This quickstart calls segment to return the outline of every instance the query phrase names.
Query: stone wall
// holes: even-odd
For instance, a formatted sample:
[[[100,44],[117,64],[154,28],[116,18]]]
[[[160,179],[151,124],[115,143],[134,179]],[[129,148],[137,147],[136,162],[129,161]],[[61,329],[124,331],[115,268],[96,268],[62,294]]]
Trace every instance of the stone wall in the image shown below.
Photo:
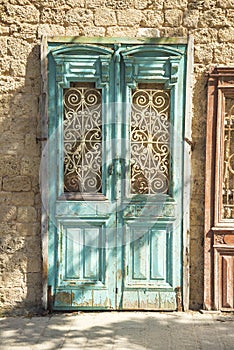
[[[212,64],[228,64],[234,60],[234,0],[0,0],[0,134],[0,197],[1,201],[0,214],[0,307],[10,309],[23,308],[27,310],[40,308],[41,302],[41,260],[39,175],[40,159],[40,142],[36,140],[39,135],[39,119],[38,104],[40,93],[40,38],[42,34],[50,35],[101,36],[129,37],[142,36],[186,36],[191,33],[195,39],[195,52],[193,114],[192,132],[194,147],[192,158],[191,240],[191,282],[190,307],[196,309],[201,307],[203,298],[203,217],[206,113],[206,86],[207,78],[205,74]]]

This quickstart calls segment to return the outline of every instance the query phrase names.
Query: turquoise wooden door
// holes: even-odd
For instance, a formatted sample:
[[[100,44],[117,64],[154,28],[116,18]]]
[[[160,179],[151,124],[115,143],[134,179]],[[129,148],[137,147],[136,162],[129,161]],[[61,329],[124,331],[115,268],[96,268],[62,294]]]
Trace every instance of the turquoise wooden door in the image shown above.
[[[184,93],[186,45],[169,46],[142,44],[108,44],[104,45],[90,44],[71,44],[62,46],[51,42],[48,54],[48,83],[49,144],[48,148],[49,174],[49,276],[48,282],[53,296],[53,309],[139,309],[176,310],[176,292],[182,285],[182,211],[183,157]]]

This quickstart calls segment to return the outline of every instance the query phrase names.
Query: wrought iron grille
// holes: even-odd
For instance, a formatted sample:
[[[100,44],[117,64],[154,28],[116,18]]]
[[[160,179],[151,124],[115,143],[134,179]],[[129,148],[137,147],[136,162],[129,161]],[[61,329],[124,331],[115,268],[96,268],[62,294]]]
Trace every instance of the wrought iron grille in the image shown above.
[[[229,111],[225,113],[224,122],[224,156],[223,187],[223,203],[222,218],[227,219],[234,218],[234,108],[233,99],[227,98],[226,103],[225,110]]]
[[[64,89],[64,96],[63,100],[64,112],[64,192],[93,193],[102,193],[102,104],[102,97],[101,90],[88,87],[84,84],[80,86]]]
[[[142,84],[140,87],[132,92],[131,132],[131,193],[136,194],[145,194],[168,193],[169,185],[170,132],[170,95],[169,91],[161,89],[155,89],[143,88],[152,84]]]

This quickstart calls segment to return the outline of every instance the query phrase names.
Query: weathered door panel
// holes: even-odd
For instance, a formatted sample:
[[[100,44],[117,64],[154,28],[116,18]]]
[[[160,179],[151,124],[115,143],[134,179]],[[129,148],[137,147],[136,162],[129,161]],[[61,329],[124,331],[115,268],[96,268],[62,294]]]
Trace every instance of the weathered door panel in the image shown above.
[[[122,279],[119,283],[117,303],[121,309],[158,309],[173,310],[177,308],[176,299],[176,291],[180,290],[182,281],[182,210],[183,146],[182,139],[184,123],[184,101],[183,96],[185,77],[184,67],[185,63],[185,47],[178,47],[174,49],[162,47],[144,47],[140,46],[132,48],[127,48],[121,52],[121,65],[123,72],[123,90],[122,94],[129,109],[129,117],[126,121],[126,111],[122,111],[122,118],[123,152],[122,157],[125,161],[123,186],[121,193],[121,201],[123,210],[118,213],[118,221],[122,228]]]
[[[139,309],[176,310],[176,291],[182,287],[182,220],[183,152],[184,94],[186,46],[138,45],[110,45],[104,46],[76,44],[62,47],[51,44],[49,58],[49,164],[49,214],[50,218],[49,247],[49,284],[53,293],[53,309]],[[145,99],[150,100],[145,107]]]
[[[233,141],[234,131],[233,125],[234,93],[234,71],[233,67],[216,67],[211,70],[208,81],[207,131],[206,144],[206,182],[205,194],[204,257],[204,308],[209,310],[211,309],[227,311],[234,311],[234,232],[233,230],[234,216],[233,196],[234,190],[234,174],[233,167],[234,145]]]

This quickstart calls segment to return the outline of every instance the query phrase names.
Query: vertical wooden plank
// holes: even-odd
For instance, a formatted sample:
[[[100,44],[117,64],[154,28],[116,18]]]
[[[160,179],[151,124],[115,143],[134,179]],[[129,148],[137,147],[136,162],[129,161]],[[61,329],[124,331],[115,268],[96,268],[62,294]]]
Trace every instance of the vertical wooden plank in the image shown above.
[[[186,312],[189,308],[189,290],[190,286],[189,281],[190,269],[189,264],[190,266],[190,193],[191,171],[191,160],[192,130],[191,126],[192,120],[192,97],[194,81],[193,79],[194,57],[194,40],[192,36],[188,36],[187,56],[186,79],[186,88],[185,111],[185,120],[184,137],[185,141],[184,146],[184,165],[185,163],[184,170],[183,203],[183,307]]]
[[[204,237],[204,306],[203,304],[204,309],[210,310],[212,308],[213,290],[213,270],[213,258],[212,254],[213,234],[211,230],[213,223],[214,218],[213,214],[214,202],[214,194],[213,190],[214,184],[214,168],[215,146],[216,115],[216,89],[217,83],[216,78],[210,77],[208,81],[207,102],[207,124],[206,147],[206,159],[205,182],[205,206]]]
[[[48,303],[47,299],[48,281],[48,211],[46,207],[48,200],[47,198],[48,194],[48,159],[47,155],[45,151],[47,146],[48,128],[48,101],[47,90],[48,86],[47,71],[47,37],[43,36],[41,40],[41,73],[42,85],[40,98],[39,111],[39,116],[40,120],[38,121],[41,129],[40,132],[40,136],[42,141],[41,145],[42,149],[41,165],[40,174],[40,188],[42,200],[41,213],[41,228],[42,250],[42,308],[47,309]]]

